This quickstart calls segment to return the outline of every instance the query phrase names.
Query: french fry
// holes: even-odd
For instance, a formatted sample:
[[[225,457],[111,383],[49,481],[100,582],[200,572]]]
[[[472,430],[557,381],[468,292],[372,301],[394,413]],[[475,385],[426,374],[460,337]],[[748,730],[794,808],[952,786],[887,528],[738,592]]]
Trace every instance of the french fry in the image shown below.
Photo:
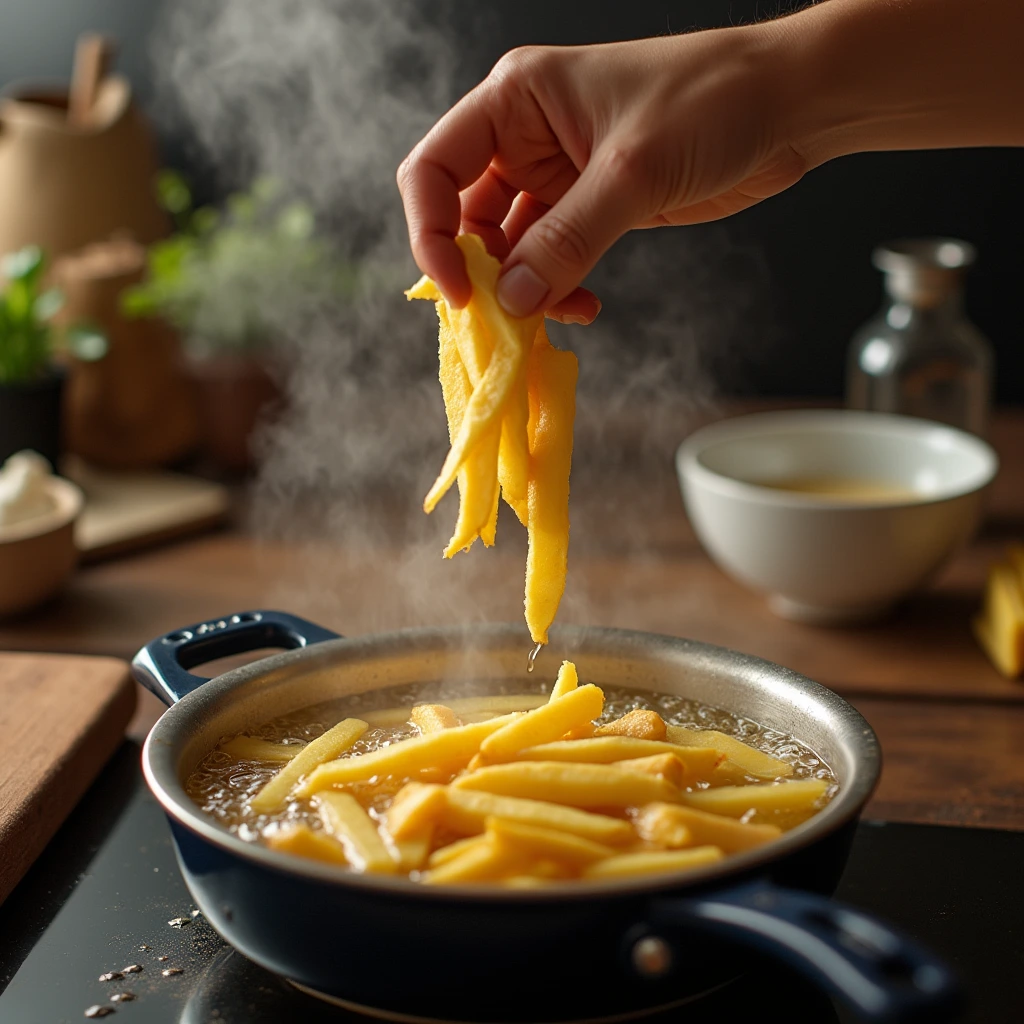
[[[520,695],[500,695],[457,698],[444,701],[445,706],[449,708],[468,725],[470,716],[488,714],[494,717],[520,711],[528,711],[547,703],[549,697],[538,694],[522,694]],[[371,728],[383,728],[400,726],[410,720],[412,707],[398,707],[360,712],[360,718],[368,723]]]
[[[270,848],[282,852],[338,865],[349,865],[343,846],[338,841],[323,833],[315,831],[303,824],[292,824],[264,835],[264,840]]]
[[[773,757],[730,736],[715,730],[693,730],[678,726],[667,726],[667,738],[669,742],[683,746],[711,747],[723,753],[731,764],[741,770],[743,774],[766,780],[791,776],[794,770],[791,764]],[[719,767],[720,774],[728,770],[730,766],[725,763]]]
[[[232,739],[221,744],[219,748],[233,757],[243,760],[248,760],[285,763],[292,760],[297,754],[303,750],[306,744],[288,744],[272,742],[249,736],[237,736]]]
[[[463,724],[460,719],[452,709],[444,705],[437,704],[415,705],[410,712],[410,722],[420,729],[421,734],[431,733],[457,727]]]
[[[523,526],[528,525],[528,501],[529,455],[528,430],[529,411],[526,360],[524,359],[518,378],[506,405],[502,423],[498,467],[498,477],[502,496],[512,509]]]
[[[512,716],[504,716],[481,723],[449,729],[409,739],[357,757],[344,758],[323,764],[310,774],[298,791],[299,796],[308,797],[321,790],[378,776],[389,775],[411,776],[421,771],[438,767],[463,767],[477,751],[482,740],[501,729],[512,720]]]
[[[573,663],[567,660],[562,662],[548,701],[553,701],[578,688],[579,683],[577,670]]]
[[[529,446],[530,454],[527,511],[528,547],[526,571],[525,617],[534,643],[547,643],[549,626],[553,623],[565,588],[569,537],[569,482],[573,444],[573,430],[578,363],[575,354],[552,348],[541,321],[527,361],[529,408]]]
[[[395,862],[398,871],[406,873],[422,868],[426,862],[430,853],[431,837],[429,834],[418,838],[397,840],[387,835],[384,836],[388,850]]]
[[[508,847],[511,854],[519,854],[529,862],[535,862],[539,859],[549,859],[576,868],[580,868],[615,854],[614,848],[566,832],[530,825],[515,821],[492,817],[487,819],[486,830],[496,848]]]
[[[489,530],[492,509],[497,501],[498,446],[500,438],[500,424],[496,423],[485,430],[458,470],[457,475],[460,498],[458,517],[453,535],[444,551],[444,557],[450,558],[460,551],[469,549],[478,536],[488,532],[489,537],[484,537],[485,544],[493,544],[494,534]],[[464,362],[458,346],[460,327],[453,328],[446,303],[439,301],[436,305],[439,322],[439,375],[448,423],[450,442],[455,443],[473,392],[472,375]],[[471,315],[468,310],[461,312]]]
[[[603,764],[667,754],[677,757],[685,767],[687,780],[707,780],[724,757],[720,752],[710,748],[677,746],[671,743],[638,739],[630,737],[593,737],[595,738],[546,743],[519,751],[516,755],[516,760],[570,761]]]
[[[654,710],[636,708],[619,718],[595,729],[595,736],[621,736],[658,741],[666,740],[666,726],[664,720]]]
[[[515,870],[522,871],[525,865],[521,856],[505,847],[501,849],[496,848],[493,842],[488,839],[478,845],[467,849],[447,862],[431,869],[425,873],[422,880],[428,884],[454,884],[493,881]]]
[[[433,868],[447,863],[467,850],[474,848],[481,845],[490,843],[490,839],[485,832],[454,841],[436,850],[429,855],[427,862],[429,867]]]
[[[686,850],[656,851],[621,854],[592,864],[583,873],[583,877],[589,880],[610,879],[655,873],[691,870],[712,864],[724,858],[723,852],[715,846],[704,846]]]
[[[676,804],[651,804],[641,809],[635,820],[636,830],[643,839],[668,848],[680,848],[707,844],[719,847],[726,853],[734,853],[753,848],[778,838],[782,832],[777,826],[746,824],[731,818]]]
[[[591,683],[572,690],[556,700],[546,703],[490,735],[480,744],[480,753],[489,761],[500,761],[510,759],[521,750],[543,743],[559,739],[572,728],[588,723],[600,714],[604,703],[604,693]]]
[[[398,791],[386,812],[386,824],[389,834],[397,841],[416,838],[429,833],[446,807],[446,789],[440,785],[409,782]]]
[[[322,792],[317,795],[315,804],[326,832],[341,843],[349,862],[355,870],[379,873],[394,873],[396,865],[375,824],[368,814],[351,794],[339,792]]]
[[[827,780],[811,778],[789,781],[775,784],[727,786],[682,794],[679,800],[687,806],[700,810],[733,818],[742,818],[751,812],[758,822],[775,824],[784,829],[793,827],[814,814],[829,786]]]
[[[319,766],[336,758],[355,743],[367,729],[367,723],[358,719],[350,718],[344,720],[308,744],[275,775],[249,802],[251,810],[258,814],[270,814],[284,806],[293,790],[303,777],[319,770]]]
[[[456,242],[462,251],[473,290],[468,308],[494,345],[486,370],[467,402],[463,418],[440,473],[424,500],[424,510],[429,513],[454,482],[460,467],[489,429],[497,425],[499,430],[504,409],[517,381],[530,343],[543,319],[542,314],[520,320],[508,317],[497,302],[496,284],[501,264],[488,254],[479,236],[465,234],[457,237]]]
[[[662,777],[670,784],[678,789],[682,787],[686,772],[682,761],[673,753],[665,753],[650,756],[613,762],[615,767],[628,771],[634,771],[646,773]]]
[[[628,842],[637,835],[629,821],[604,815],[596,814],[543,801],[506,797],[484,792],[448,787],[444,821],[452,830],[468,835],[476,835],[484,831],[487,818],[493,817],[571,833],[601,843],[617,846]]]
[[[488,766],[456,779],[450,788],[454,790],[476,790],[509,797],[538,800],[581,808],[625,808],[657,801],[670,802],[678,799],[679,791],[660,776],[624,770],[614,765],[598,765],[569,762],[536,762],[530,761]]]

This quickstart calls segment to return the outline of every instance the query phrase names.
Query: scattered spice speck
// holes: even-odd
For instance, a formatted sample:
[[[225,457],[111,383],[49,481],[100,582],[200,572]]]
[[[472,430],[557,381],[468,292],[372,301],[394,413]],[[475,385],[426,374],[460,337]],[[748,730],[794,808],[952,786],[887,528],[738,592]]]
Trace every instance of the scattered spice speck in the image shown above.
[[[98,1018],[102,1018],[112,1014],[116,1011],[113,1007],[104,1005],[97,1004],[87,1008],[84,1012],[84,1016],[91,1019]]]
[[[193,909],[191,912],[191,916],[193,919],[198,917],[201,913],[202,912],[198,909]]]
[[[165,955],[161,955],[163,956],[158,956],[157,959],[160,962],[165,962],[169,960],[169,956]]]
[[[151,950],[151,946],[147,944],[143,944],[139,946],[139,950],[142,951],[147,951]]]
[[[182,974],[184,969],[177,967],[165,968],[161,973],[164,977],[168,977]]]
[[[111,996],[111,1002],[117,1003],[134,1001],[137,997],[132,991],[125,991],[124,992],[116,993]]]
[[[176,917],[168,921],[168,924],[173,928],[180,929],[190,924],[192,920],[190,917]]]
[[[99,976],[98,980],[101,982],[108,982],[122,979],[124,975],[119,971],[109,971]]]
[[[122,968],[122,972],[125,974],[135,974],[143,971],[143,966],[139,964],[135,963]]]

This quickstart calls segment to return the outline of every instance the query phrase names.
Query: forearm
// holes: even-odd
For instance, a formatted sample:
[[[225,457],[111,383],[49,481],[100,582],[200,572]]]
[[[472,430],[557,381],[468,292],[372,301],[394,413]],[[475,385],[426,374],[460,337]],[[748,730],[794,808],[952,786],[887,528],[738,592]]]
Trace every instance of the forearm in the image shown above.
[[[959,147],[1024,145],[1024,2],[1020,0],[832,0],[774,23],[771,30],[788,68],[780,100],[782,127],[793,147],[813,166],[840,155],[860,151]]]

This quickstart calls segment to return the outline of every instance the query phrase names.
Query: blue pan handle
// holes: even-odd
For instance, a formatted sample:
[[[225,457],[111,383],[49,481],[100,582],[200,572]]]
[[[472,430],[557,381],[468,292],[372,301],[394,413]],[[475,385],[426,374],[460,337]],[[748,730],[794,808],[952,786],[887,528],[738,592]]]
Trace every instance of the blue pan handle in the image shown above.
[[[627,948],[632,969],[653,979],[668,976],[672,969],[674,933],[692,943],[695,932],[710,933],[785,962],[830,994],[839,997],[867,1022],[926,1022],[930,1024],[957,1019],[963,1006],[960,986],[951,971],[931,954],[876,919],[852,907],[817,894],[779,888],[763,880],[681,899],[653,903],[645,933],[634,933]]]
[[[209,680],[188,671],[203,663],[264,648],[292,649],[340,638],[338,634],[294,615],[270,610],[258,610],[238,613],[172,631],[148,643],[132,658],[133,677],[169,706]]]

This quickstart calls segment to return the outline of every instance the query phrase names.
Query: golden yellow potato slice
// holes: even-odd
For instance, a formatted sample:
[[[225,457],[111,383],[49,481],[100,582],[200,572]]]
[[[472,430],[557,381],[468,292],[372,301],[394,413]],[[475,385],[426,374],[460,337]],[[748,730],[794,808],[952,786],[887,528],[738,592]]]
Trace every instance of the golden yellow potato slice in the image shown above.
[[[671,785],[677,789],[683,786],[686,775],[686,770],[684,764],[675,753],[665,753],[630,759],[614,762],[614,767],[627,771],[640,772],[660,776]]]
[[[659,741],[666,740],[666,724],[658,713],[649,709],[636,708],[616,720],[595,728],[595,736],[625,736],[640,739]]]
[[[521,854],[506,847],[499,849],[488,839],[477,845],[466,849],[458,855],[426,872],[422,880],[428,884],[455,884],[493,881],[516,870],[521,870],[526,866]]]
[[[394,797],[386,813],[386,826],[390,835],[397,841],[415,838],[429,833],[444,811],[446,804],[446,789],[441,785],[416,782],[409,782],[402,787]]]
[[[538,800],[580,808],[627,808],[657,801],[675,801],[680,792],[662,777],[645,773],[625,770],[615,765],[600,765],[570,762],[541,762],[525,761],[488,766],[456,779],[449,788],[456,790],[477,790],[510,797]]]
[[[415,705],[411,711],[409,719],[410,723],[419,728],[422,734],[436,732],[457,727],[463,724],[457,714],[448,706],[436,704]]]
[[[604,701],[603,691],[591,683],[573,689],[557,699],[544,704],[489,735],[480,745],[481,754],[486,760],[497,761],[510,759],[520,750],[543,743],[559,739],[575,727],[586,724],[600,715]]]
[[[292,760],[297,754],[303,750],[306,744],[291,744],[277,743],[247,736],[237,736],[232,739],[221,744],[219,748],[234,757],[245,760],[249,760],[273,762],[287,762]]]
[[[579,684],[578,675],[575,665],[569,661],[563,661],[552,689],[549,700],[553,701],[564,696],[571,691],[577,689]]]
[[[741,819],[750,813],[756,823],[774,824],[785,830],[793,827],[815,814],[829,787],[829,781],[813,778],[783,782],[774,784],[727,786],[682,794],[678,801],[688,806],[714,814]]]
[[[634,822],[642,839],[670,848],[706,845],[717,846],[726,853],[740,852],[774,840],[782,834],[778,826],[746,824],[731,818],[676,804],[651,804],[641,809]]]
[[[723,775],[731,770],[734,775],[737,768],[742,774],[767,780],[791,776],[794,770],[793,765],[773,757],[730,736],[715,730],[694,730],[679,726],[667,726],[667,738],[669,742],[683,746],[709,747],[720,751],[731,764],[719,765],[719,773]]]
[[[250,807],[256,814],[269,814],[284,806],[292,791],[304,776],[315,772],[320,765],[331,760],[348,749],[361,737],[368,727],[366,722],[353,718],[344,720],[308,744],[277,773],[250,801]]]
[[[350,864],[357,871],[380,873],[394,873],[397,867],[396,863],[370,816],[351,794],[341,792],[325,791],[316,796],[314,803],[323,824],[325,832],[341,843]]]
[[[516,821],[492,817],[486,820],[486,830],[496,848],[508,847],[511,854],[520,854],[526,861],[534,862],[539,859],[547,859],[580,868],[617,853],[613,848],[567,832],[526,824]]]
[[[645,874],[691,870],[717,862],[723,858],[723,852],[715,846],[704,846],[686,850],[656,851],[621,854],[595,863],[584,870],[583,877],[590,880],[619,878]]]
[[[529,437],[530,455],[527,511],[528,545],[526,576],[525,617],[534,643],[547,643],[549,627],[553,622],[565,588],[569,534],[568,504],[578,363],[573,353],[552,348],[541,323],[527,362],[529,405]]]
[[[348,860],[343,847],[338,841],[323,833],[314,831],[304,824],[292,824],[264,835],[264,841],[272,849],[294,855],[329,863],[348,866]]]
[[[495,817],[567,832],[601,843],[620,845],[636,838],[636,832],[628,821],[542,801],[506,797],[484,792],[448,787],[445,823],[455,831],[468,835],[475,835],[484,832],[487,817]]]
[[[465,766],[479,748],[481,741],[509,723],[513,716],[503,716],[485,722],[453,728],[412,738],[359,756],[339,759],[323,764],[310,774],[298,790],[298,795],[308,797],[321,790],[354,782],[364,781],[378,775],[396,775],[409,778],[426,769],[456,770]]]
[[[556,761],[568,761],[605,764],[666,754],[674,755],[686,768],[685,781],[689,785],[699,780],[707,780],[725,756],[712,748],[694,747],[681,747],[667,742],[653,741],[619,736],[560,741],[538,745],[520,751],[515,755],[517,760]]]

